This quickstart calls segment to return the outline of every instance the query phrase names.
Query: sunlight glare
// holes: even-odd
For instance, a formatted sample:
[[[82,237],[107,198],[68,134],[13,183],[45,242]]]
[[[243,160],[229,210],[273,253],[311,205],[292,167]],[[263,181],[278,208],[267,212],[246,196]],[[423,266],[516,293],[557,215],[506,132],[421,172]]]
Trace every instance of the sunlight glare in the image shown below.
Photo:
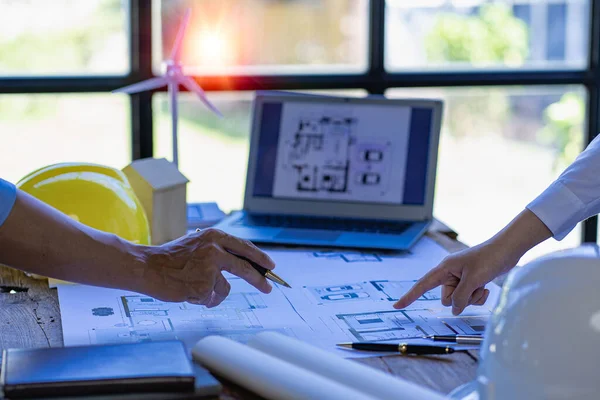
[[[199,45],[197,49],[200,53],[198,57],[203,65],[220,66],[225,65],[231,61],[231,49],[230,44],[223,34],[221,32],[211,31],[205,31],[200,33],[199,38]]]

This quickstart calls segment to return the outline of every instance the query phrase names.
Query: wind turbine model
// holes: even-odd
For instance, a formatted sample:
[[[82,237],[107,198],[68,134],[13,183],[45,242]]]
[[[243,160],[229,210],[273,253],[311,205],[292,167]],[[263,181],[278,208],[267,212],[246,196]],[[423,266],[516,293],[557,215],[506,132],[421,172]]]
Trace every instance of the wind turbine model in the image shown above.
[[[173,163],[178,167],[178,103],[177,105],[179,84],[183,86],[191,92],[195,93],[206,106],[217,115],[221,117],[223,116],[219,110],[208,100],[205,91],[192,78],[184,75],[180,61],[181,57],[181,49],[185,33],[191,14],[191,9],[187,9],[179,29],[172,50],[170,59],[165,62],[166,68],[166,74],[160,77],[153,78],[115,90],[114,93],[136,93],[148,90],[152,90],[163,86],[168,85],[169,98],[172,120]]]

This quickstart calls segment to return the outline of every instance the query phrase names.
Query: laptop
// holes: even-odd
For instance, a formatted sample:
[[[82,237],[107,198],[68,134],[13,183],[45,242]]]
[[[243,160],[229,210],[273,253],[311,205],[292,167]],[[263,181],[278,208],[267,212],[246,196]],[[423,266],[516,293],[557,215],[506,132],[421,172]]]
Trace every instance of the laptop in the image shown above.
[[[388,99],[384,97],[347,97],[294,95],[278,92],[257,92],[254,100],[248,165],[243,209],[228,216],[214,227],[235,236],[257,243],[336,247],[362,249],[407,250],[425,233],[432,222],[434,192],[443,104],[440,100],[414,99]]]

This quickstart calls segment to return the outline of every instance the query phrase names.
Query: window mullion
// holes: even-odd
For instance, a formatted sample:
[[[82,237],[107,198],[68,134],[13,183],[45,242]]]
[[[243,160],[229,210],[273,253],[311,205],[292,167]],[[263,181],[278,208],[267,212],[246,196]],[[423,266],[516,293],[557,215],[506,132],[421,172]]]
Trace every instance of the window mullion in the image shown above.
[[[133,81],[137,82],[153,77],[152,66],[152,2],[145,0],[131,0],[130,9],[130,39],[131,75]],[[132,160],[153,156],[153,128],[152,93],[138,93],[130,95],[131,101],[132,154]]]

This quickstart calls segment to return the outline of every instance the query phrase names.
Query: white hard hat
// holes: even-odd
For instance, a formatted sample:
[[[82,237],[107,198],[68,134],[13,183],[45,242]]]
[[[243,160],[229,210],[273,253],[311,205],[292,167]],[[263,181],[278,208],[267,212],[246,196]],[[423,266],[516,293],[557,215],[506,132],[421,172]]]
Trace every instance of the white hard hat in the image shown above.
[[[542,399],[600,399],[600,260],[597,246],[583,246],[577,248],[554,253],[512,270],[503,286],[500,298],[486,329],[476,380],[450,393],[451,398],[467,400]]]

